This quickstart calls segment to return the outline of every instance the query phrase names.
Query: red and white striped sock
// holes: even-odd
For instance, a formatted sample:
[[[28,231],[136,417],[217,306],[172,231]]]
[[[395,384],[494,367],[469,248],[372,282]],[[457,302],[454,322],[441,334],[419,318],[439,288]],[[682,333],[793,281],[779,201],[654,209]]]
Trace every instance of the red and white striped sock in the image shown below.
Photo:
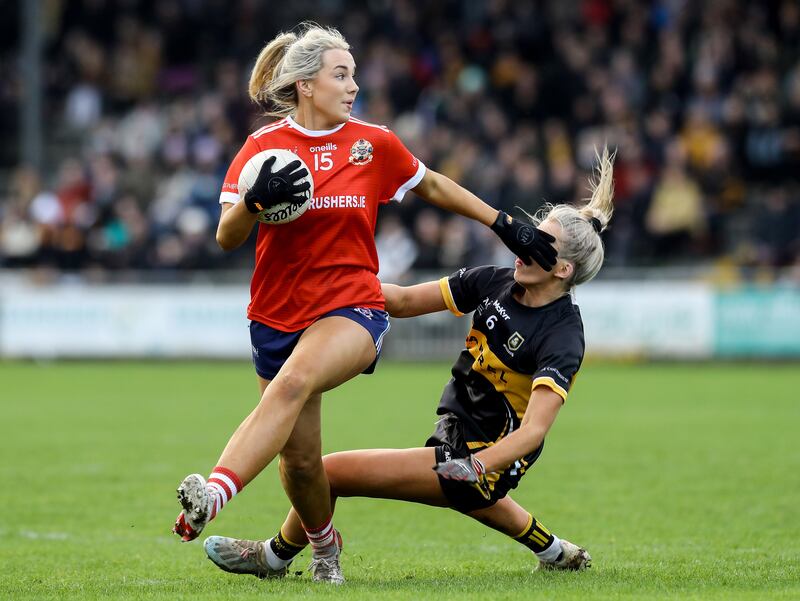
[[[337,533],[332,524],[332,515],[321,526],[314,528],[304,528],[307,538],[313,549],[313,556],[320,557],[335,555],[337,551],[336,538]]]
[[[238,476],[232,471],[221,466],[217,466],[213,470],[207,481],[207,489],[213,497],[214,502],[210,519],[213,519],[226,503],[242,490],[243,486]]]

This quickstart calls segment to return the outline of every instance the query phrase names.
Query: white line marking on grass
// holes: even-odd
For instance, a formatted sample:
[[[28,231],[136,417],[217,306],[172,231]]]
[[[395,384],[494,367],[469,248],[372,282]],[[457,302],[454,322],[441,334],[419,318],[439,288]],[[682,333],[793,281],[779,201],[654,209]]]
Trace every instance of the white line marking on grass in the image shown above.
[[[27,530],[23,530],[18,533],[21,537],[34,540],[66,540],[70,538],[69,533],[57,532],[39,532]]]

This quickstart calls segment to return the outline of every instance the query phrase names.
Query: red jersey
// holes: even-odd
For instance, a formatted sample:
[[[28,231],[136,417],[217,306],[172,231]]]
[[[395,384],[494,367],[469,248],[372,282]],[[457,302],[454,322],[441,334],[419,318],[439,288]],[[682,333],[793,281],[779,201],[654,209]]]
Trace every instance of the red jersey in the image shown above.
[[[406,192],[422,180],[426,169],[386,127],[370,124],[352,117],[345,123],[326,131],[307,130],[288,117],[252,132],[228,169],[219,202],[239,202],[238,181],[242,168],[251,157],[264,150],[279,148],[290,150],[302,158],[308,167],[314,180],[314,196],[307,211],[292,223],[275,225],[259,224],[255,266],[251,284],[251,301],[248,307],[248,318],[289,333],[305,328],[321,316],[335,309],[352,306],[384,309],[384,300],[377,277],[378,259],[374,238],[378,206],[391,200],[400,201]]]

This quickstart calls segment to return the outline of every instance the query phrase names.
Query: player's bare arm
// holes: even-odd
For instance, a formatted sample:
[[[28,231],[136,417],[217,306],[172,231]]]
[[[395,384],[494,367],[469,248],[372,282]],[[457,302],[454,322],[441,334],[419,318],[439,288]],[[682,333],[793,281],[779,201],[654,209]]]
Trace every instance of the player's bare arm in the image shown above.
[[[242,245],[248,238],[256,221],[256,215],[249,212],[245,206],[244,202],[239,202],[234,204],[225,202],[221,206],[221,213],[216,236],[217,244],[225,251],[230,251],[235,249]]]
[[[383,283],[382,291],[386,301],[386,311],[393,317],[411,317],[447,310],[438,281],[433,281],[411,286],[401,286]]]
[[[432,170],[428,169],[423,178],[413,191],[430,203],[441,208],[475,220],[487,226],[491,226],[495,221],[499,212],[485,203],[481,199],[447,177]]]
[[[496,444],[476,454],[488,472],[500,471],[510,465],[515,461],[538,448],[552,425],[563,403],[562,397],[552,390],[544,386],[538,386],[532,392],[528,406],[519,429]]]
[[[552,244],[554,240],[550,235],[489,206],[476,196],[447,177],[429,169],[422,180],[413,190],[420,196],[432,204],[446,210],[473,219],[490,227],[514,254],[528,265],[533,260],[546,271],[550,271],[556,260],[556,251]]]

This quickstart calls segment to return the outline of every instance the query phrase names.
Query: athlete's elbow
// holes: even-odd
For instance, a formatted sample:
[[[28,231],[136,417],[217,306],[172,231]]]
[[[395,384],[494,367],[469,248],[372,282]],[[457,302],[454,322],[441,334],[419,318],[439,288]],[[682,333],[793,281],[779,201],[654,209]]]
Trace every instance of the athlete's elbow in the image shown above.
[[[216,241],[219,247],[224,251],[229,251],[233,249],[233,248],[226,236],[222,232],[217,231],[216,236]]]
[[[392,317],[403,317],[404,305],[404,291],[403,287],[397,285],[384,283],[382,286],[382,291],[385,301],[385,311]]]
[[[528,424],[520,427],[520,429],[522,436],[526,442],[524,453],[526,455],[533,452],[541,446],[547,433],[547,430],[535,424]]]
[[[225,232],[218,230],[216,234],[216,241],[218,245],[222,250],[227,252],[233,250],[237,248],[241,245],[241,241],[238,241],[234,238]]]

